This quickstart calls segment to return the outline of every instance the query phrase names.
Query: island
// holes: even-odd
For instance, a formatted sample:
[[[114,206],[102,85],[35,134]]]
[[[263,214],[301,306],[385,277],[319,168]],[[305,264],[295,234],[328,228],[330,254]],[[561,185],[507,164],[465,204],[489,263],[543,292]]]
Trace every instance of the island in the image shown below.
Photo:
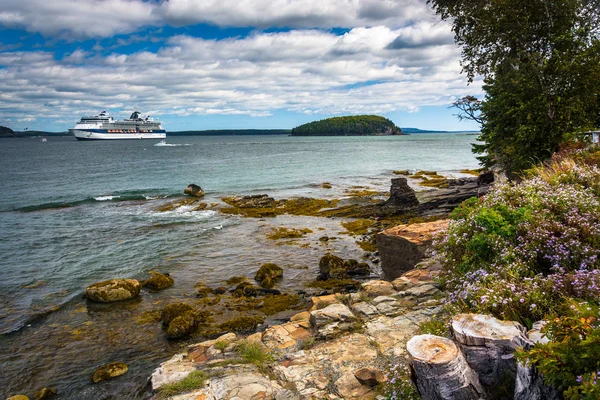
[[[391,135],[405,135],[400,128],[387,118],[375,115],[359,115],[357,116],[346,116],[329,118],[304,124],[292,129],[291,136],[368,136]]]

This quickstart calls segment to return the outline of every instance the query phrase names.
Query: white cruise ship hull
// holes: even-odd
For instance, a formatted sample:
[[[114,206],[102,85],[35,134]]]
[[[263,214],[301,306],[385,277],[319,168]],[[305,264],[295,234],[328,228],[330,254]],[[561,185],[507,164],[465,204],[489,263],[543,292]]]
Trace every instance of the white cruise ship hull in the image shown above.
[[[78,140],[100,140],[141,139],[166,139],[166,133],[146,132],[124,133],[100,132],[94,132],[85,130],[73,129],[69,129],[69,132],[73,134]]]

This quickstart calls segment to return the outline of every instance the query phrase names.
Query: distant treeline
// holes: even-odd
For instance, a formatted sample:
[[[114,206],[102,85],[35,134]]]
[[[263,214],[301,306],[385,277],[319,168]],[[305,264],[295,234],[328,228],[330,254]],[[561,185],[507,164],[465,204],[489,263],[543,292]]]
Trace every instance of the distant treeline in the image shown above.
[[[352,116],[336,117],[308,123],[292,129],[291,136],[358,136],[381,135],[403,135],[402,130],[396,126],[393,122],[386,118],[375,115],[361,115],[357,116]]]
[[[202,136],[225,135],[289,135],[292,131],[288,129],[231,129],[229,130],[211,130],[189,131],[167,132],[167,136]]]

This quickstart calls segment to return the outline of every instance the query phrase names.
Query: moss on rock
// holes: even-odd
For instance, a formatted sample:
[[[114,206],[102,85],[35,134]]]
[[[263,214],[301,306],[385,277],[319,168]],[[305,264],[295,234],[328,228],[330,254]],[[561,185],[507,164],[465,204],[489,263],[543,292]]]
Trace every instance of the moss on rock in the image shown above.
[[[201,297],[206,297],[211,294],[213,294],[213,289],[212,289],[204,284],[203,282],[198,282],[194,287],[198,296]]]
[[[52,398],[56,396],[57,395],[57,391],[55,389],[46,387],[41,389],[35,393],[34,398],[36,400],[47,400]]]
[[[95,283],[86,288],[85,294],[88,299],[92,301],[105,303],[126,300],[139,295],[141,289],[141,285],[139,281],[132,279],[114,279]]]
[[[174,285],[174,279],[168,274],[164,274],[153,271],[148,272],[151,276],[149,279],[143,282],[143,287],[156,291],[165,289],[170,287]]]
[[[237,285],[247,280],[247,278],[245,277],[239,276],[235,276],[230,278],[225,282],[229,285]]]
[[[255,275],[254,279],[260,283],[262,287],[267,288],[272,288],[274,285],[274,280],[283,277],[283,269],[276,264],[272,263],[264,263],[260,268]]]
[[[187,303],[179,302],[177,303],[173,303],[166,306],[163,310],[161,314],[161,319],[164,325],[168,325],[177,317],[189,311],[193,311],[193,307]]]
[[[328,253],[321,258],[319,262],[319,271],[323,277],[329,277],[332,270],[343,268],[344,260],[334,255]]]
[[[352,279],[329,279],[324,281],[319,280],[311,281],[306,284],[307,287],[315,288],[325,290],[331,290],[335,292],[346,291],[354,291],[359,289],[361,285],[360,282]]]
[[[359,235],[364,235],[368,233],[370,228],[377,222],[370,219],[357,219],[357,220],[342,222],[341,224],[350,234],[354,236]]]
[[[199,321],[198,322],[198,317],[195,312],[190,310],[174,318],[169,324],[167,330],[167,338],[172,339],[181,338],[190,335]]]
[[[242,332],[249,332],[254,331],[259,324],[263,323],[264,318],[257,316],[242,316],[230,320],[226,322],[219,325],[219,328],[225,331]]]
[[[271,231],[267,236],[267,238],[272,240],[289,239],[293,239],[300,238],[308,234],[313,232],[312,230],[307,228],[299,229],[294,229],[290,228],[280,227],[281,228],[276,228]]]
[[[102,366],[97,369],[92,376],[92,382],[96,383],[113,378],[120,376],[124,374],[129,370],[126,364],[122,362],[114,362]]]

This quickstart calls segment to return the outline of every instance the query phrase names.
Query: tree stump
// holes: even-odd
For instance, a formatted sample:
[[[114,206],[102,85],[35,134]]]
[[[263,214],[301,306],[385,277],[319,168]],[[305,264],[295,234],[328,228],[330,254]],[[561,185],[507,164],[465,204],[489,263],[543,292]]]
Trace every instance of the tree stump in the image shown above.
[[[468,314],[459,314],[452,318],[452,331],[464,354],[469,365],[479,376],[480,381],[486,389],[490,398],[513,397],[517,365],[514,355],[515,350],[531,343],[524,334],[525,328],[517,322],[511,321],[502,321],[488,315]]]
[[[411,338],[407,344],[407,350],[410,356],[415,375],[416,385],[423,400],[475,400],[485,398],[483,389],[476,374],[468,365],[465,358],[454,342],[446,338],[433,335],[421,335]]]
[[[541,376],[534,365],[526,365],[519,363],[517,367],[516,380],[515,385],[514,400],[558,400],[562,399],[561,394],[555,389],[545,384],[542,376]],[[529,348],[533,345],[538,343],[543,344],[549,342],[549,339],[540,332],[547,321],[537,321],[533,326],[531,330],[527,332],[527,336],[532,343],[525,348]]]

